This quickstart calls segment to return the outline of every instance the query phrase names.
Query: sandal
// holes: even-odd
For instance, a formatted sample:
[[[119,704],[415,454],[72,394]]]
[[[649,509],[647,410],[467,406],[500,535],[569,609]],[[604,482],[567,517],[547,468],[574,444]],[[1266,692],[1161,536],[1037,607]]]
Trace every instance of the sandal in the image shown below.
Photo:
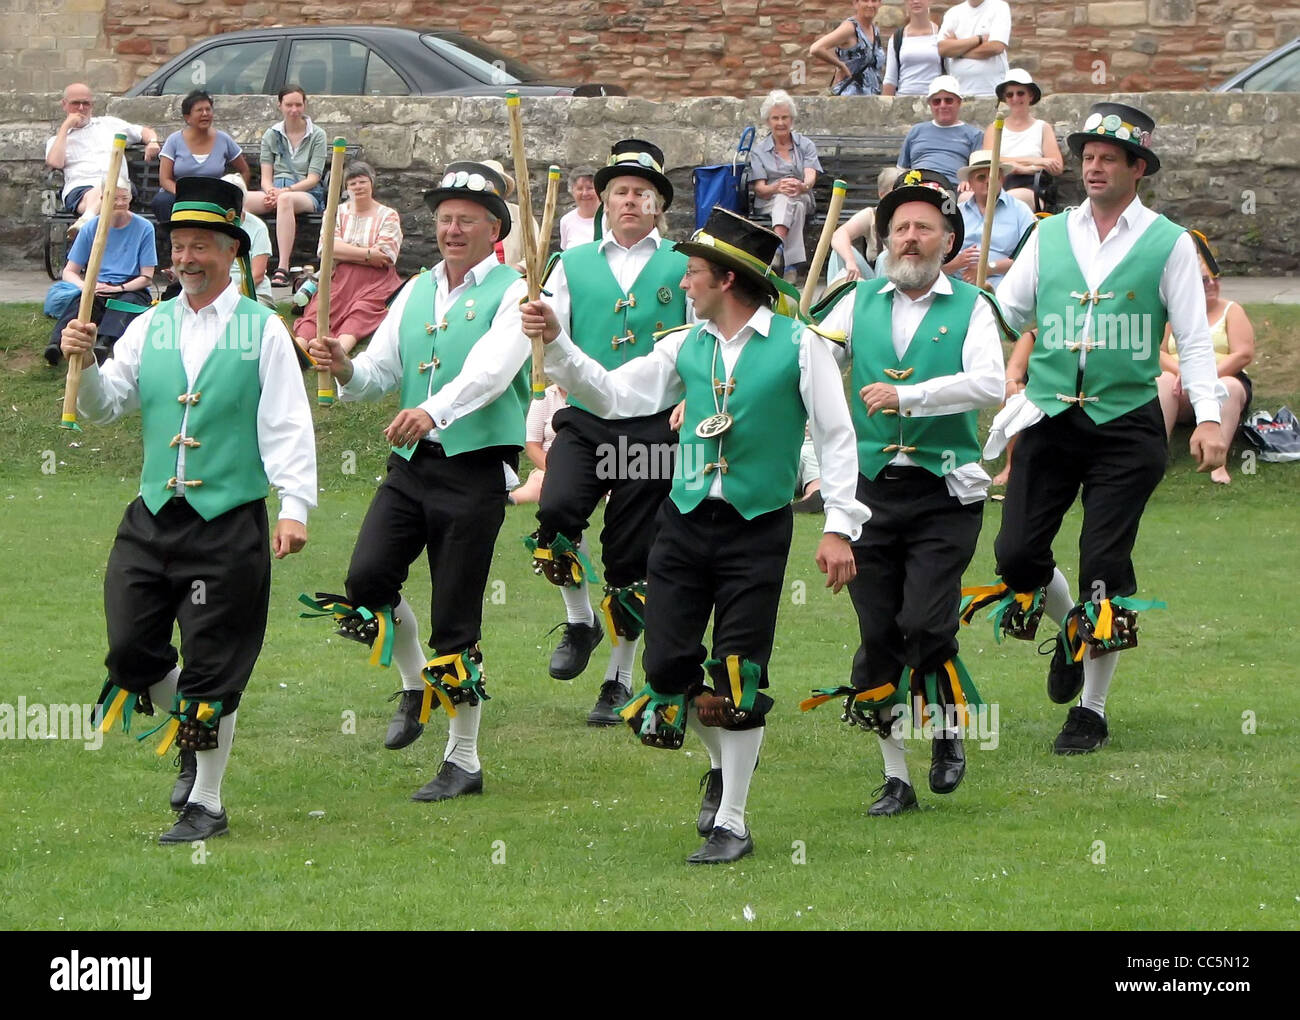
[[[283,266],[276,269],[271,278],[271,285],[274,287],[282,288],[291,286],[291,278],[288,272]]]

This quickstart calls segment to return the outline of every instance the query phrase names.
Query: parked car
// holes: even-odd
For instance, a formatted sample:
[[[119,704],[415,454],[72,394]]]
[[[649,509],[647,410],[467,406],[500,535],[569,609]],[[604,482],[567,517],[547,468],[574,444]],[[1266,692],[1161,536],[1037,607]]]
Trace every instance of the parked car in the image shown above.
[[[1300,38],[1291,41],[1211,90],[1217,92],[1244,92],[1289,93],[1300,92]]]
[[[198,87],[216,95],[275,94],[287,83],[297,83],[310,95],[501,95],[512,87],[524,95],[598,95],[613,92],[596,86],[557,82],[532,67],[458,32],[417,30],[383,26],[281,26],[222,33],[195,44],[125,92],[127,96],[183,95]]]

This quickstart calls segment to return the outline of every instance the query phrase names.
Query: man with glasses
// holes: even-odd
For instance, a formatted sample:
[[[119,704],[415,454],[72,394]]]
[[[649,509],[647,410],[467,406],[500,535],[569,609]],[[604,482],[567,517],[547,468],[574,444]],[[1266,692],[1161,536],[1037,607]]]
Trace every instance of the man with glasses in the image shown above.
[[[927,169],[943,175],[955,189],[959,171],[967,165],[971,153],[982,146],[983,131],[976,126],[963,123],[960,119],[962,101],[961,90],[956,78],[950,75],[941,75],[931,83],[927,96],[933,117],[931,121],[915,125],[905,138],[898,160],[898,166],[903,169]]]
[[[157,159],[161,148],[157,133],[150,127],[131,124],[119,118],[107,116],[93,117],[94,96],[88,85],[75,83],[65,88],[61,102],[65,117],[56,134],[46,141],[45,163],[53,169],[64,170],[64,186],[61,196],[66,211],[79,217],[67,233],[70,242],[90,218],[98,214],[102,201],[101,187],[115,135],[121,133],[126,135],[129,144],[145,143],[145,158],[149,161]],[[129,183],[127,168],[123,162],[119,179],[120,186],[126,187]]]
[[[524,443],[530,345],[521,330],[519,306],[527,292],[518,271],[497,261],[493,246],[512,229],[504,180],[494,169],[477,162],[452,162],[438,187],[424,194],[434,214],[442,263],[417,275],[399,293],[364,353],[350,359],[335,337],[321,336],[310,343],[311,357],[338,380],[341,400],[376,400],[399,388],[401,409],[384,432],[392,447],[386,472],[360,530],[346,579],[346,596],[318,594],[314,607],[339,622],[339,634],[373,646],[372,664],[396,662],[402,681],[398,709],[386,733],[385,747],[400,750],[421,736],[431,708],[442,707],[448,715],[449,736],[439,774],[412,796],[416,801],[436,801],[483,792],[477,744],[484,689],[480,641],[484,590],[507,499],[503,463],[515,468]],[[426,662],[415,613],[400,593],[411,563],[426,549],[432,578],[431,637],[434,658]]]

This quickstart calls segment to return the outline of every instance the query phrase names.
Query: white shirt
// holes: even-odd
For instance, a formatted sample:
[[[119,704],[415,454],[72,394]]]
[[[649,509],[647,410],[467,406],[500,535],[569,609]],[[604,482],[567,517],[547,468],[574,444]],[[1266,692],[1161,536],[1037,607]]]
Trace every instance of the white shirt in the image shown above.
[[[857,539],[871,512],[855,499],[857,472],[856,440],[844,395],[841,377],[826,341],[809,330],[797,330],[799,343],[800,393],[819,461],[826,516],[825,531]],[[649,354],[610,371],[580,351],[564,333],[546,347],[545,365],[549,375],[600,417],[629,418],[651,414],[682,399],[686,391],[675,362],[689,330],[682,330],[662,339]],[[758,308],[734,337],[723,337],[710,320],[701,329],[719,340],[725,374],[730,376],[747,342],[756,334],[768,337],[773,315],[769,308]],[[723,500],[721,473],[714,475],[708,497]]]
[[[985,0],[976,8],[967,1],[951,8],[945,13],[940,30],[940,39],[964,39],[986,34],[988,42],[1000,42],[1009,47],[1011,31],[1011,10],[1006,0]],[[948,59],[948,73],[958,78],[964,98],[995,95],[996,85],[1005,80],[1009,65],[1007,51],[994,56],[979,59],[958,57]]]
[[[919,36],[910,36],[905,33],[897,53],[891,36],[887,41],[887,61],[883,83],[896,85],[896,95],[925,95],[931,82],[942,73],[942,63],[937,50],[939,35],[935,33]],[[902,67],[900,73],[899,58],[901,53]]]
[[[977,297],[963,345],[961,372],[906,385],[894,384],[899,398],[899,413],[906,417],[942,416],[1000,405],[1004,395],[1004,366],[999,332],[989,302]],[[907,351],[936,294],[952,295],[952,281],[941,272],[926,293],[913,301],[890,281],[881,288],[881,293],[892,293],[891,338],[895,354],[900,360]],[[947,473],[944,477],[949,494],[966,505],[984,499],[991,479],[977,462],[970,462]],[[847,338],[844,347],[831,345],[837,362],[843,367],[851,361],[855,302],[852,290],[841,298],[820,325],[828,332],[843,332]],[[900,452],[889,463],[901,466],[915,466],[915,461]],[[865,329],[875,324],[862,323]],[[855,393],[850,399],[860,399]]]
[[[92,117],[86,127],[70,129],[66,134],[63,195],[65,199],[74,188],[85,186],[100,187],[105,174],[115,135],[121,133],[126,134],[128,144],[138,144],[142,139],[142,127],[111,116]],[[129,184],[127,162],[123,157],[119,175],[119,185],[124,187]],[[45,151],[47,157],[56,140],[57,135],[47,139]]]
[[[310,406],[289,333],[278,315],[269,318],[258,352],[261,391],[257,414],[258,445],[264,471],[278,493],[281,505],[279,517],[307,524],[308,510],[316,505],[317,485],[315,443]],[[161,306],[155,306],[136,317],[115,345],[113,356],[99,369],[94,364],[83,370],[77,410],[94,424],[108,424],[138,408],[141,354],[153,317]],[[238,289],[229,284],[214,302],[195,313],[184,293],[176,299],[181,312],[180,344],[187,385],[192,388],[206,360],[223,336],[240,297]],[[178,446],[176,495],[183,496],[186,447]],[[185,432],[189,410],[187,406],[181,429]]]
[[[268,229],[263,221],[252,213],[245,211],[241,219],[241,226],[250,239],[250,259],[262,255],[272,255],[272,250]],[[275,306],[269,273],[264,273],[262,279],[255,287],[256,299],[271,307]],[[242,271],[237,259],[231,266],[231,276],[236,288],[240,286]]]
[[[586,243],[591,243],[594,239],[595,218],[586,218],[582,216],[579,209],[575,208],[561,217],[559,226],[560,234],[559,249],[563,251],[575,246]]]
[[[531,356],[531,343],[522,332],[519,305],[527,296],[526,282],[521,278],[507,286],[488,331],[472,346],[457,376],[416,406],[428,414],[435,424],[424,438],[437,442],[440,430],[494,401],[506,391],[519,369]],[[399,327],[413,288],[414,279],[403,287],[373,336],[367,350],[352,360],[354,376],[339,388],[341,400],[378,400],[401,384],[403,373],[399,342]],[[470,269],[461,285],[449,290],[445,263],[439,263],[433,270],[436,285],[435,300],[429,322],[440,323],[467,288],[480,285],[490,272],[500,265],[494,253],[490,254]],[[428,374],[430,388],[438,368],[430,368]]]
[[[1220,400],[1216,366],[1205,308],[1204,290],[1200,278],[1200,263],[1192,238],[1185,231],[1176,241],[1160,278],[1159,293],[1180,353],[1180,368],[1184,386],[1198,422],[1219,422]],[[1126,256],[1157,216],[1135,196],[1105,239],[1100,239],[1089,200],[1067,214],[1068,241],[1088,288],[1094,291]],[[1022,330],[1037,319],[1036,296],[1039,274],[1039,233],[1034,231],[996,291],[1000,307],[1012,328]],[[1083,307],[1085,335],[1091,335],[1092,303]],[[1086,363],[1087,349],[1080,349],[1080,368]],[[1022,422],[1021,428],[1027,427],[1043,415]],[[1151,341],[1158,345],[1162,338],[1156,335]]]

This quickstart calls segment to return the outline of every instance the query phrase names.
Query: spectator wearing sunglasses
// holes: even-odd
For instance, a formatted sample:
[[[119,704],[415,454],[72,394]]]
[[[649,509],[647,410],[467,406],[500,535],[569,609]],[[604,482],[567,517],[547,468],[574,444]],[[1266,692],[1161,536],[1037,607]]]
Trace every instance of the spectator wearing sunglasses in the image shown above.
[[[1033,117],[1030,108],[1041,100],[1041,89],[1024,69],[1013,67],[996,87],[998,101],[1006,103],[1009,112],[1005,119],[1000,151],[1001,162],[1008,175],[1003,185],[1008,194],[1022,201],[1034,212],[1045,210],[1042,198],[1054,177],[1063,173],[1063,158],[1051,124]],[[982,147],[992,150],[995,134],[994,125],[986,129]]]
[[[927,169],[942,174],[955,190],[959,171],[966,166],[972,152],[981,148],[984,134],[978,127],[963,123],[960,118],[962,101],[961,88],[956,78],[950,75],[941,75],[931,83],[927,96],[933,119],[914,126],[905,138],[898,160],[898,166],[903,169]]]

